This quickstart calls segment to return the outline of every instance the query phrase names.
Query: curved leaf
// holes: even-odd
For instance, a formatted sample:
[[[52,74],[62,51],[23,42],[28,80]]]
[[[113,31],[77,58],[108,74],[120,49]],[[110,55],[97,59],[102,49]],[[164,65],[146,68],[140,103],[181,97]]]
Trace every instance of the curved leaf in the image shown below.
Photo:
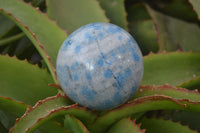
[[[180,85],[185,82],[198,77],[200,74],[200,61],[199,63],[200,58],[200,54],[196,53],[188,52],[170,52],[172,53],[167,53],[151,54],[147,56],[144,57],[144,72],[143,79],[141,85],[162,85],[167,83],[171,85],[176,86]],[[199,84],[200,84],[200,83],[196,83]]]
[[[89,133],[89,132],[86,127],[85,127],[81,121],[72,116],[68,115],[66,115],[65,118],[64,123],[64,127],[70,131],[72,133]]]
[[[66,38],[66,33],[62,30],[52,21],[44,14],[35,9],[30,5],[29,5],[22,1],[18,0],[0,0],[0,12],[4,14],[12,20],[20,27],[33,43],[45,61],[54,79],[56,83],[57,82],[56,78],[55,69],[54,67],[56,63],[56,59],[58,51],[60,47],[60,46]]]
[[[146,86],[140,86],[135,94],[134,93],[133,99],[135,98],[149,96],[162,95],[169,96],[176,99],[188,99],[188,100],[197,102],[200,101],[200,93],[196,90],[192,91],[187,89],[181,88],[179,88],[173,87],[169,85],[155,86],[148,85]]]
[[[145,133],[145,130],[140,129],[140,125],[138,125],[134,122],[136,121],[133,121],[129,118],[125,118],[119,121],[110,128],[107,133]]]
[[[37,101],[53,95],[57,94],[57,89],[53,87],[48,86],[48,84],[53,83],[53,80],[50,75],[46,70],[42,69],[41,69],[37,66],[32,65],[25,61],[21,61],[15,58],[7,56],[0,56],[0,86],[0,96],[9,97],[15,100],[24,102],[26,104],[30,105],[34,105]]]
[[[174,51],[178,49],[180,49],[184,51],[189,51],[191,50],[195,52],[199,52],[200,50],[200,46],[199,44],[200,40],[199,35],[200,37],[200,29],[198,25],[193,23],[186,22],[163,14],[147,6],[148,11],[151,16],[153,20],[158,33],[158,42],[160,47],[160,51],[166,50],[169,51]]]
[[[174,99],[175,100],[179,100],[177,101],[185,105],[186,107],[185,109],[192,112],[200,112],[200,92],[199,94],[198,90],[191,91],[183,88],[176,88],[168,85],[164,85],[162,86],[157,86],[159,87],[151,86],[143,86],[139,88],[137,92],[133,97],[134,98],[138,98],[153,96],[166,96]]]
[[[0,109],[1,110],[5,113],[1,113],[1,111],[0,112],[0,121],[4,122],[2,123],[4,124],[8,123],[10,124],[5,127],[9,129],[9,127],[14,125],[16,118],[18,118],[22,116],[25,112],[28,109],[26,108],[31,108],[30,106],[23,104],[25,103],[17,102],[9,98],[4,97],[0,97]],[[55,133],[55,131],[59,132],[60,133],[67,133],[67,131],[62,127],[56,123],[51,121],[48,121],[39,128],[39,131],[41,131],[45,133]],[[2,115],[5,114],[3,117]],[[9,116],[10,117],[5,117],[7,116]],[[7,115],[5,116],[6,113]]]
[[[17,121],[15,125],[11,130],[12,133],[21,133],[26,131],[27,133],[30,132],[34,131],[37,128],[42,124],[46,122],[52,118],[59,115],[63,115],[68,114],[73,115],[82,121],[88,124],[94,120],[96,116],[86,110],[85,108],[79,107],[76,105],[66,106],[70,104],[72,104],[71,103],[68,98],[59,94],[60,95],[54,96],[56,97],[51,97],[37,103],[33,108],[29,110]]]
[[[127,14],[125,10],[124,3],[125,0],[97,0],[99,1],[102,8],[106,11],[106,15],[110,20],[110,22],[119,26],[125,29],[126,30],[128,30],[127,25],[127,23],[126,18]]]
[[[175,123],[170,120],[154,119],[153,118],[151,119],[143,118],[141,122],[142,123],[141,127],[145,129],[147,133],[161,133],[159,132],[166,133],[178,133],[176,132],[185,133],[196,133],[198,132],[190,129],[186,126],[184,126],[179,123]]]
[[[47,11],[49,16],[54,20],[56,20],[61,27],[66,30],[70,33],[77,29],[78,28],[89,23],[98,22],[108,22],[108,20],[105,15],[99,4],[96,0],[58,0],[47,0]]]
[[[144,97],[138,98],[128,102],[128,103],[123,105],[120,107],[112,110],[99,117],[89,128],[91,132],[100,133],[104,132],[114,123],[118,120],[123,119],[121,118],[127,117],[134,114],[141,112],[164,109],[169,110],[173,109],[174,110],[183,110],[186,108],[185,104],[183,104],[176,100],[166,96],[151,96],[147,97]]]

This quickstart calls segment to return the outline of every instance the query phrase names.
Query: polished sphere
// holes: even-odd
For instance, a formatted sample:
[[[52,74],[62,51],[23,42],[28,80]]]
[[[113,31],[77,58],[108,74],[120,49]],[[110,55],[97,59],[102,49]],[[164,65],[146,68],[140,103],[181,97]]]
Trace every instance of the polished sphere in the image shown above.
[[[124,103],[133,96],[137,89],[141,81],[143,74],[143,57],[139,48],[136,42],[130,34],[121,28],[115,25],[108,23],[93,23],[84,26],[80,28],[74,32],[65,40],[60,49],[57,58],[57,72],[58,80],[62,88],[68,97],[69,97],[75,102],[83,106],[96,110],[112,109]]]

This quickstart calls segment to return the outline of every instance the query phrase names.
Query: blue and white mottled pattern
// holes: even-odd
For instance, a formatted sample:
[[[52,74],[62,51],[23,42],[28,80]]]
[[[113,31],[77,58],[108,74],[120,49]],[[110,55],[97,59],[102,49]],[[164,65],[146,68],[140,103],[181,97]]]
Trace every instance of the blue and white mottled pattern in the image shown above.
[[[110,109],[118,106],[122,104],[132,97],[132,96],[136,91],[141,81],[143,74],[143,57],[139,48],[136,42],[128,32],[117,26],[112,24],[106,23],[94,23],[83,26],[71,34],[64,42],[60,49],[57,59],[57,73],[58,79],[62,88],[67,95],[73,100],[83,106],[86,106],[91,109],[98,110]]]

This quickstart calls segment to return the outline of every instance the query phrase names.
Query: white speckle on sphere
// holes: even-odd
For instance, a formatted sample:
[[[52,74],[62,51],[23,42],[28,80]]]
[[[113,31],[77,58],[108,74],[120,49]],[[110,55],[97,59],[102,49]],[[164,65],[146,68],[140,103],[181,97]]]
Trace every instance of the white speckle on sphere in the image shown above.
[[[57,67],[56,65],[58,79],[62,88],[66,94],[68,96],[74,101],[78,103],[83,106],[86,106],[91,109],[98,110],[110,109],[118,106],[124,103],[131,98],[136,91],[141,81],[143,74],[143,57],[139,48],[136,42],[130,34],[121,28],[115,25],[107,23],[93,23],[84,26],[80,28],[74,32],[65,40],[60,49],[58,54],[57,61]]]

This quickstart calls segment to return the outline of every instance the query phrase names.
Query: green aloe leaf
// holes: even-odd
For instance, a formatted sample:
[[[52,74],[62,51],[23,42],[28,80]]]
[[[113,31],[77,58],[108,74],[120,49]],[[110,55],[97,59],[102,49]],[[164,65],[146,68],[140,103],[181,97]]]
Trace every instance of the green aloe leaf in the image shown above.
[[[145,55],[149,53],[150,52],[157,52],[158,50],[158,46],[156,30],[153,24],[153,22],[146,9],[144,5],[145,4],[139,3],[128,7],[127,9],[128,15],[127,20],[128,18],[129,23],[128,27],[129,27],[130,32],[134,38],[135,38],[139,45],[142,51],[143,55]]]
[[[57,94],[57,89],[49,86],[47,85],[54,82],[52,78],[48,72],[46,70],[42,69],[35,65],[35,66],[30,64],[26,61],[21,61],[14,57],[4,56],[0,56],[0,85],[1,83],[0,90],[0,96],[9,97],[15,100],[24,102],[24,103],[29,105],[33,105],[39,100]]]
[[[55,68],[57,54],[60,47],[60,46],[66,38],[67,37],[65,32],[61,29],[52,21],[44,14],[38,10],[37,10],[30,5],[22,1],[18,0],[0,0],[0,13],[2,13],[15,22],[23,31],[29,38],[33,43],[45,61],[56,83],[56,76],[54,66]]]
[[[158,87],[148,85],[146,86],[141,86],[133,97],[134,98],[142,97],[157,96],[166,96],[170,97],[179,101],[180,103],[185,104],[186,108],[185,109],[192,112],[200,112],[200,94],[197,90],[193,90],[193,91],[182,88],[178,88],[167,85],[157,86]]]
[[[140,125],[138,125],[134,122],[136,121],[134,121],[129,118],[125,118],[119,121],[110,128],[107,133],[143,133],[146,131],[141,129],[140,130]]]
[[[102,8],[106,11],[106,15],[110,20],[110,22],[115,24],[125,29],[126,30],[128,30],[127,26],[127,22],[126,18],[127,14],[124,5],[125,7],[124,2],[126,0],[97,0],[99,1]]]
[[[169,96],[176,99],[188,99],[188,100],[197,102],[200,101],[200,94],[197,90],[193,90],[193,91],[187,89],[181,88],[173,87],[169,85],[155,86],[148,85],[146,86],[140,86],[135,94],[134,93],[133,99],[135,98],[149,96],[162,95]]]
[[[141,85],[162,85],[167,83],[173,86],[177,86],[183,84],[183,83],[191,80],[197,78],[200,74],[200,64],[199,59],[200,61],[200,55],[199,53],[185,52],[170,52],[172,53],[167,53],[151,54],[147,56],[144,57],[144,72],[143,79]],[[199,85],[199,82],[196,82],[197,85]]]
[[[57,21],[59,25],[69,33],[73,32],[75,30],[80,27],[89,23],[98,22],[109,22],[99,4],[96,0],[58,0],[47,0],[47,10],[48,14],[52,19]]]
[[[13,133],[21,133],[26,131],[28,133],[28,132],[32,132],[38,128],[38,127],[46,122],[51,119],[57,116],[62,115],[67,115],[65,114],[73,115],[77,118],[81,120],[83,122],[87,124],[91,123],[97,117],[94,114],[86,110],[85,108],[79,107],[75,104],[76,105],[67,106],[71,103],[68,98],[59,94],[57,96],[51,97],[48,98],[42,101],[40,101],[32,108],[27,111],[24,116],[19,119],[14,126],[11,131]]]
[[[31,108],[30,106],[23,104],[25,103],[15,101],[9,98],[5,97],[0,97],[0,124],[1,122],[5,125],[4,127],[9,130],[10,126],[13,126],[15,122],[15,120],[23,115],[27,109],[27,108]],[[39,128],[39,132],[40,131],[44,133],[54,133],[56,131],[60,133],[67,133],[67,131],[62,127],[56,123],[52,121],[48,121]]]
[[[64,127],[70,131],[70,133],[88,133],[89,132],[86,127],[85,127],[81,121],[74,117],[69,115],[66,115],[64,121]]]
[[[196,12],[198,16],[198,19],[200,19],[200,7],[199,9],[200,1],[198,0],[190,0],[188,1],[192,4],[193,8]]]
[[[125,117],[127,117],[137,113],[148,111],[159,110],[163,109],[170,110],[185,110],[186,108],[186,104],[188,104],[187,102],[183,103],[181,103],[182,101],[179,102],[178,100],[171,98],[167,96],[151,96],[147,97],[144,97],[138,98],[128,102],[128,103],[123,105],[120,107],[109,111],[103,115],[99,117],[98,118],[89,128],[91,132],[100,133],[104,132],[113,124],[117,121]],[[199,105],[194,105],[193,108],[200,107]],[[191,104],[190,102],[189,104]]]
[[[142,123],[141,127],[145,129],[147,133],[161,133],[159,132],[166,133],[178,133],[176,132],[185,133],[197,133],[197,131],[194,131],[190,129],[186,126],[184,126],[179,123],[172,122],[171,120],[156,119],[152,118],[152,119],[143,118],[141,122]]]
[[[180,49],[184,51],[189,51],[191,50],[195,52],[199,52],[200,50],[200,46],[199,44],[200,40],[199,35],[200,37],[200,29],[198,25],[193,23],[186,22],[172,17],[165,15],[147,6],[147,8],[151,16],[154,21],[158,34],[159,40],[160,51],[166,50],[169,51],[174,51],[178,49]]]

